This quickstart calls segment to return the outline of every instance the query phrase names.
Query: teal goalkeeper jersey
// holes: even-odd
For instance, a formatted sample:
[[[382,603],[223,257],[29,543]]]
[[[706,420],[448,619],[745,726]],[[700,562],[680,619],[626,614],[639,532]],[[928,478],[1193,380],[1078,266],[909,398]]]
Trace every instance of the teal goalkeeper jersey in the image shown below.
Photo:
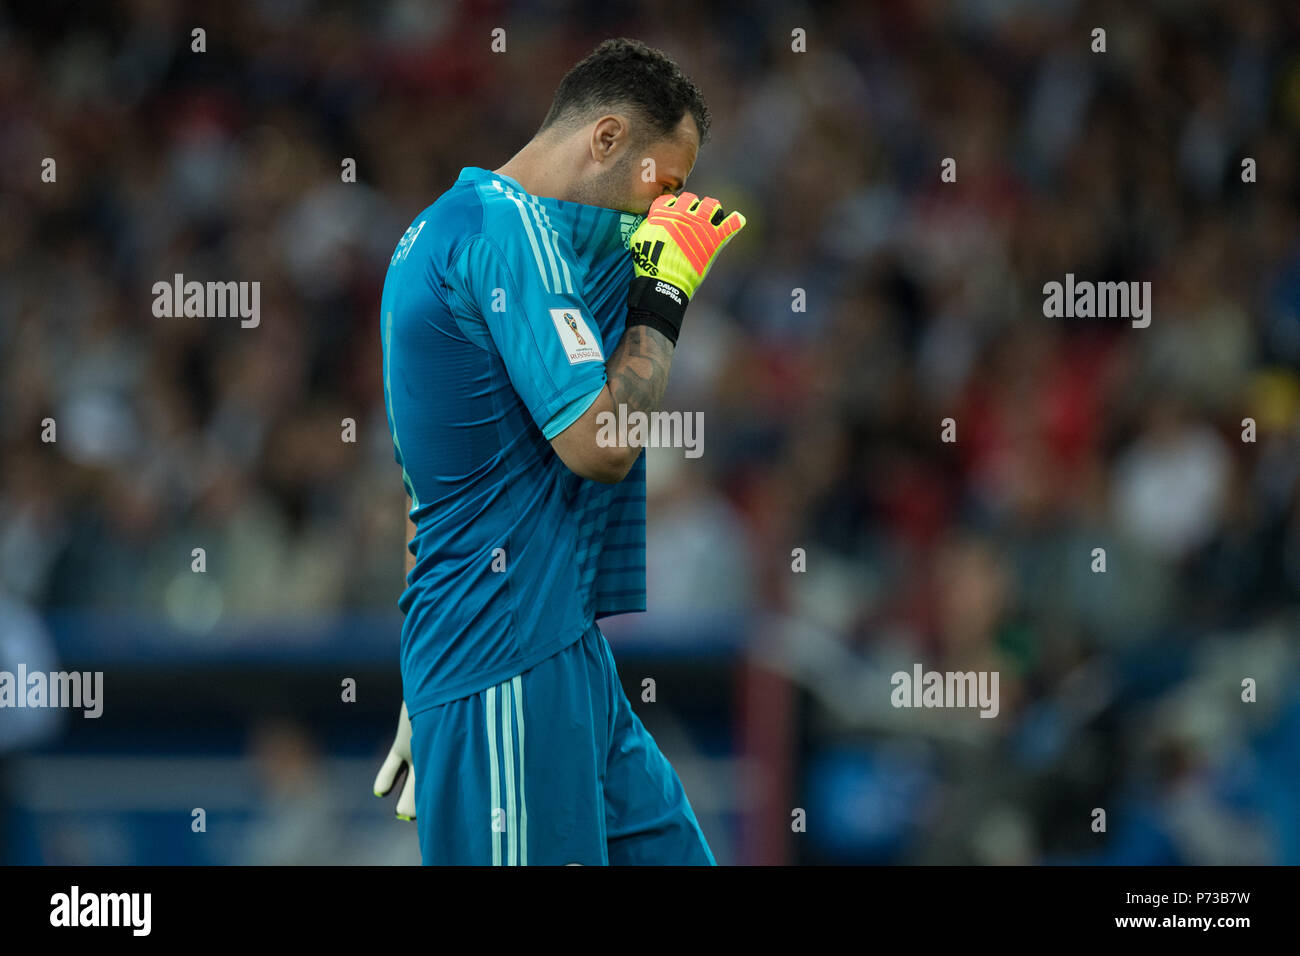
[[[625,243],[640,217],[618,211],[531,195],[510,177],[468,166],[449,190],[416,217],[393,253],[381,301],[384,392],[388,422],[417,531],[412,547],[416,561],[398,605],[405,614],[400,647],[404,695],[411,714],[478,691],[525,671],[579,638],[595,618],[645,609],[645,453],[621,483],[610,485],[580,478],[567,469],[548,442],[590,407],[606,383],[605,363],[621,338],[633,265]]]

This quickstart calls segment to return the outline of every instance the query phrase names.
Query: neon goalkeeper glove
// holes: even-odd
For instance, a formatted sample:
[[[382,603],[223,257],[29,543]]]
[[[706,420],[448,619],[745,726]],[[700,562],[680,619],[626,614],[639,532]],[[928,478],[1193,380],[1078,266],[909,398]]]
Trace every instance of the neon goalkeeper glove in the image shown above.
[[[373,792],[380,797],[386,796],[391,792],[401,770],[406,768],[405,781],[397,801],[396,815],[400,820],[413,821],[416,817],[415,790],[415,775],[411,754],[411,727],[405,702],[403,702],[399,717],[398,729],[392,746],[374,781]]]
[[[746,223],[744,216],[734,211],[728,216],[723,212],[719,200],[683,192],[680,196],[666,195],[655,199],[644,218],[629,238],[629,246],[634,262],[634,276],[629,286],[629,324],[647,324],[661,332],[675,344],[679,335],[686,307],[709,271],[719,252]]]

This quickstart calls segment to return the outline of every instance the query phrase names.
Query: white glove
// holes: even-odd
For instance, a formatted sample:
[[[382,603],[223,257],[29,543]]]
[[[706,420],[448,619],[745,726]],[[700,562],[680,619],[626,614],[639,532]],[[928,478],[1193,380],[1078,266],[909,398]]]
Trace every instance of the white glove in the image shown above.
[[[390,793],[401,771],[406,768],[405,781],[396,804],[396,815],[400,820],[414,821],[416,817],[415,790],[415,776],[411,753],[411,727],[405,701],[400,712],[397,732],[391,748],[375,779],[373,789],[376,796],[383,797]]]

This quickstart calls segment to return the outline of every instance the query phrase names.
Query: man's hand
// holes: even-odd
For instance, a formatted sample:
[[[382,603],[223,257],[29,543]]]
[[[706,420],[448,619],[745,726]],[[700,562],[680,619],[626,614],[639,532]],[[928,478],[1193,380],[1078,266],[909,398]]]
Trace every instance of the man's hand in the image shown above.
[[[738,212],[725,214],[718,199],[684,192],[680,195],[663,195],[654,200],[644,218],[630,237],[629,247],[634,263],[634,277],[669,282],[688,298],[694,296],[720,251],[746,224],[745,217]]]
[[[634,263],[633,278],[629,286],[628,306],[635,320],[656,329],[675,345],[680,333],[686,307],[707,275],[721,250],[745,225],[746,219],[736,211],[726,216],[718,199],[683,192],[680,196],[668,195],[658,197],[630,237],[629,248]]]
[[[415,776],[411,754],[411,727],[405,702],[403,702],[399,717],[398,729],[392,746],[375,779],[373,789],[376,796],[387,796],[393,788],[403,768],[406,768],[405,781],[396,805],[396,815],[400,820],[412,821],[416,820],[415,787]]]

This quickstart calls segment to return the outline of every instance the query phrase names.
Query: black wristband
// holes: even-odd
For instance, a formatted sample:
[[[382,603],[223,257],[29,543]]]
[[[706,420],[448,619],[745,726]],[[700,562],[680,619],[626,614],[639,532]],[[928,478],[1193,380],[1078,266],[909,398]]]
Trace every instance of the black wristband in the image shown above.
[[[629,283],[627,324],[645,324],[661,332],[675,344],[680,332],[689,298],[682,290],[667,282],[648,276],[638,276]]]
[[[676,326],[657,314],[645,309],[635,308],[629,310],[626,322],[627,328],[636,325],[645,325],[660,332],[675,346],[680,333],[680,327]]]

